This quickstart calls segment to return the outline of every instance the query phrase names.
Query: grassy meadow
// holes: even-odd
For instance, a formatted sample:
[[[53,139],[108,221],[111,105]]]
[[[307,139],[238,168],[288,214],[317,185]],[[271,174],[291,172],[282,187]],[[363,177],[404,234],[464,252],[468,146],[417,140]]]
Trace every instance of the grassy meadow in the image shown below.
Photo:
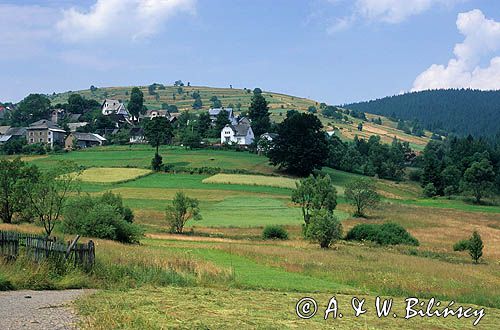
[[[383,203],[365,219],[351,218],[352,209],[344,199],[344,186],[357,175],[325,168],[338,190],[337,218],[341,219],[345,232],[358,223],[381,223],[391,221],[401,224],[421,242],[418,247],[400,246],[382,247],[371,244],[342,241],[325,251],[301,238],[302,211],[289,200],[296,179],[282,176],[263,157],[244,152],[197,150],[164,147],[160,150],[166,163],[191,170],[173,173],[150,173],[146,170],[154,151],[148,146],[105,147],[29,159],[32,163],[47,168],[62,160],[71,160],[86,168],[84,173],[90,177],[81,183],[82,193],[97,195],[110,191],[121,194],[125,204],[133,209],[136,222],[146,230],[140,245],[126,245],[96,238],[97,263],[95,270],[88,275],[75,268],[63,273],[54,273],[47,264],[33,265],[26,263],[2,264],[0,268],[0,289],[94,287],[102,290],[75,303],[82,318],[82,329],[129,328],[133,329],[196,328],[260,328],[264,329],[303,328],[422,329],[472,329],[472,319],[442,318],[377,318],[373,310],[375,296],[395,297],[395,313],[403,315],[404,299],[411,296],[427,299],[434,297],[442,301],[454,300],[459,305],[485,307],[486,315],[476,329],[492,329],[500,327],[500,206],[472,205],[465,199],[423,199],[419,185],[408,181],[399,183],[376,179],[376,187],[383,197]],[[185,236],[169,234],[164,218],[165,208],[179,189],[199,200],[203,220],[188,222]],[[350,311],[344,318],[324,321],[320,313],[309,320],[300,320],[295,314],[295,304],[302,296],[314,297],[323,308],[334,294],[341,306]],[[453,251],[453,243],[469,236],[476,229],[484,240],[483,261],[478,265],[473,264],[467,253]],[[288,241],[262,240],[262,228],[269,224],[282,225],[291,235]],[[370,309],[364,317],[354,318],[349,307],[351,296],[366,297]],[[226,171],[244,169],[253,174],[199,174],[196,168],[218,167]],[[1,224],[0,230],[43,231],[34,224],[11,225]]]

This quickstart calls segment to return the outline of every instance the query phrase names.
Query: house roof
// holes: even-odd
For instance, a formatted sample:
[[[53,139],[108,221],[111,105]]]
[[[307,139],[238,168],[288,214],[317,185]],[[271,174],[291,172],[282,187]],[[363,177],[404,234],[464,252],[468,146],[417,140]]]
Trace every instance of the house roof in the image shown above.
[[[102,104],[103,109],[105,106],[107,110],[117,111],[118,110],[123,106],[123,103],[118,100],[114,99],[105,99]]]
[[[0,135],[2,135],[6,134],[6,132],[12,127],[8,126],[0,126]]]
[[[8,131],[4,134],[15,136],[21,136],[26,135],[26,128],[24,127],[10,127]]]
[[[271,137],[269,138],[274,139],[279,136],[278,135],[277,133],[264,133],[261,135],[261,139],[263,137]]]
[[[80,141],[89,141],[98,142],[105,141],[107,140],[103,137],[97,134],[93,133],[88,133],[74,132],[72,134],[74,138]]]
[[[236,125],[231,125],[229,124],[224,127],[230,127],[233,131],[235,136],[246,136],[251,128],[251,126],[245,123],[241,123]]]
[[[67,116],[67,118],[69,121],[70,122],[78,122],[80,118],[83,115],[81,114],[71,114]]]
[[[26,129],[60,129],[60,127],[55,124],[51,121],[49,120],[43,119],[30,124],[29,127]]]
[[[208,110],[210,116],[216,116],[223,110],[227,112],[228,112],[228,116],[231,117],[233,116],[233,109],[231,108],[212,108]]]
[[[168,117],[166,118],[170,117],[170,113],[166,110],[162,109],[163,110],[147,110],[145,114],[144,113],[144,117],[151,117],[153,113],[157,112],[159,116]]]
[[[9,141],[12,137],[12,135],[3,135],[1,136],[0,137],[0,143],[3,143]]]

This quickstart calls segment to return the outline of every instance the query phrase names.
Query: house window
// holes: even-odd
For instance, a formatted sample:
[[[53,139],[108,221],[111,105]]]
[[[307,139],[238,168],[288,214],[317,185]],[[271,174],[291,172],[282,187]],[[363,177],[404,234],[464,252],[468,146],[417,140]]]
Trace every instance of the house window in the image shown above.
[[[39,142],[43,142],[43,139],[41,138],[40,137]]]
[[[30,136],[33,136],[34,134],[34,132],[30,132]]]
[[[50,131],[49,130],[48,135],[51,135],[53,133]]]
[[[51,138],[48,138],[48,142],[51,142]]]
[[[34,141],[34,139],[32,138],[30,138],[30,142],[33,143]]]
[[[42,132],[40,130],[39,135],[42,136]]]

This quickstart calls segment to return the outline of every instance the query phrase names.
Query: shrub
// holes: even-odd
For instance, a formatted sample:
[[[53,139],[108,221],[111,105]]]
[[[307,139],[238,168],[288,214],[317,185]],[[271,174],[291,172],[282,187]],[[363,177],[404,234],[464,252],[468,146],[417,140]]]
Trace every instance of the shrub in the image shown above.
[[[87,195],[76,199],[69,203],[64,215],[63,229],[65,232],[87,236],[114,240],[126,243],[137,243],[142,233],[141,229],[136,225],[132,223],[133,219],[133,213],[129,208],[123,207],[121,197],[108,192],[99,198],[93,198]]]
[[[281,226],[273,225],[269,225],[264,228],[262,235],[264,239],[274,239],[287,240],[288,238],[288,232]]]
[[[156,171],[160,171],[162,167],[162,157],[158,154],[156,153],[151,162],[151,164],[152,170]]]
[[[425,197],[433,197],[437,195],[437,191],[433,183],[428,183],[424,188],[423,193]]]
[[[342,226],[339,220],[330,212],[324,209],[318,211],[314,211],[311,215],[310,222],[305,229],[306,238],[313,242],[319,243],[321,248],[327,248],[336,241],[341,238],[342,234]]]
[[[353,227],[346,235],[346,240],[367,241],[371,241],[381,245],[396,245],[401,244],[418,246],[419,244],[418,240],[408,233],[405,228],[395,223],[386,223],[382,224],[359,224]]]
[[[470,241],[467,239],[462,239],[453,245],[453,250],[456,251],[464,251],[469,249]]]

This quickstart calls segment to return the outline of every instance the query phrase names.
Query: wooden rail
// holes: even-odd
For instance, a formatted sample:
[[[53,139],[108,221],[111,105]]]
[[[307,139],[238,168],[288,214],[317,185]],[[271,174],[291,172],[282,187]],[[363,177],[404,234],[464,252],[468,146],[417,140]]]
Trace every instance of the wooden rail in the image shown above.
[[[78,238],[71,242],[59,242],[54,238],[50,238],[40,235],[29,234],[7,231],[0,231],[0,255],[10,259],[18,258],[21,249],[26,256],[37,262],[47,259],[57,259],[71,261],[76,265],[82,266],[88,269],[92,268],[95,262],[95,246],[92,240],[87,243],[77,243]]]

